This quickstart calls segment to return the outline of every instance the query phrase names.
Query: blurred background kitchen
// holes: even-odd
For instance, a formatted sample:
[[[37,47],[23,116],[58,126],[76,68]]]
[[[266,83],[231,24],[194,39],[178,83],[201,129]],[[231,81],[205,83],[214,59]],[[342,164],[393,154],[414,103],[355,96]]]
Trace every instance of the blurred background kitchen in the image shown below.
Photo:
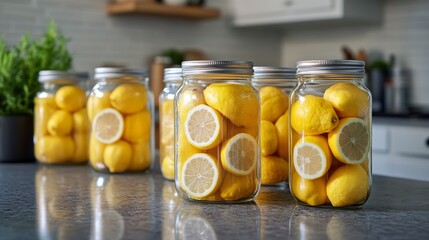
[[[178,64],[183,60],[204,59],[232,59],[251,60],[257,65],[284,66],[294,66],[298,60],[319,59],[357,59],[366,61],[367,67],[366,85],[372,90],[374,119],[373,132],[373,171],[377,174],[429,180],[429,79],[429,13],[429,0],[265,0],[110,0],[0,0],[0,33],[7,43],[13,44],[19,41],[25,33],[30,33],[36,37],[42,35],[49,21],[53,19],[63,34],[70,38],[69,47],[73,55],[73,70],[92,73],[93,69],[100,66],[117,66],[144,67],[152,71],[152,85],[156,94],[162,87],[162,69],[166,66]]]

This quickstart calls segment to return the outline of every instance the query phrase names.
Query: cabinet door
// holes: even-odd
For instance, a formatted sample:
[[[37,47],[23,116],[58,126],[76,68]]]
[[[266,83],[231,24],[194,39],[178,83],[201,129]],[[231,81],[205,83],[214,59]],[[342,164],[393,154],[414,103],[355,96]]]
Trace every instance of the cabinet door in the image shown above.
[[[391,139],[392,143],[392,151],[397,154],[405,156],[415,156],[422,157],[426,158],[429,163],[429,129],[421,127],[399,127],[391,129],[392,137]]]
[[[233,0],[234,13],[236,17],[262,16],[273,14],[278,14],[284,11],[286,4],[285,5],[286,0]]]
[[[373,124],[372,135],[372,148],[373,152],[384,153],[388,153],[389,149],[389,128],[385,126],[381,126]]]
[[[234,12],[237,17],[251,17],[249,16],[257,17],[275,15],[279,15],[287,13],[292,14],[303,12],[310,12],[325,11],[330,9],[334,7],[335,0],[262,0],[234,0],[233,2]]]
[[[269,24],[300,22],[327,19],[337,19],[342,17],[344,2],[344,0],[233,0],[232,4],[234,15],[234,23],[238,26],[245,26]]]
[[[333,0],[285,0],[283,1],[286,8],[287,12],[292,12],[297,13],[301,12],[322,11],[328,10],[333,8],[334,6],[335,1]]]

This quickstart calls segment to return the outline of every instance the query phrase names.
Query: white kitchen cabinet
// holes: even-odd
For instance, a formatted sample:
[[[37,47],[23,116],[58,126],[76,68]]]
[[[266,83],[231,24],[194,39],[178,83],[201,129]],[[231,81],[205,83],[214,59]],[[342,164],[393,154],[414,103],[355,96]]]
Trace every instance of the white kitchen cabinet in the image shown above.
[[[397,124],[373,123],[373,153],[372,157],[373,167],[373,174],[420,180],[429,181],[429,126],[412,126],[409,121],[404,120],[404,124]]]
[[[263,25],[286,24],[307,22],[347,20],[357,22],[375,22],[379,20],[381,12],[379,0],[263,0],[232,0],[232,7],[235,26],[252,26]]]

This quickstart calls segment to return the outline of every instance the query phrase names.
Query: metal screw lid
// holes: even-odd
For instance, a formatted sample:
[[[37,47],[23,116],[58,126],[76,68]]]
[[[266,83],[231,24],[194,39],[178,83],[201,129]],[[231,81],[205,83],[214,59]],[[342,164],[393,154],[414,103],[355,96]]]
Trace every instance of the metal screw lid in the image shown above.
[[[43,70],[39,72],[38,81],[42,83],[57,80],[62,80],[75,81],[79,81],[82,80],[78,78],[76,74],[77,73],[67,71],[55,70]]]
[[[148,74],[146,69],[142,68],[126,68],[106,67],[100,67],[95,69],[95,73],[94,78],[98,80],[100,79],[107,78],[117,78],[129,76],[142,77],[146,77]]]
[[[200,60],[198,61],[185,61],[182,63],[183,75],[211,74],[226,74],[247,75],[253,75],[253,62],[247,61],[228,61],[206,60]]]
[[[254,69],[254,77],[253,81],[258,81],[266,79],[295,79],[296,75],[296,70],[295,68],[281,67],[258,66],[256,66],[252,69]]]
[[[312,74],[339,74],[360,75],[365,75],[365,64],[363,61],[349,60],[309,60],[307,61],[301,61],[297,62],[297,75]]]
[[[181,82],[182,80],[182,68],[179,68],[176,67],[172,68],[165,68],[164,71],[164,82]]]

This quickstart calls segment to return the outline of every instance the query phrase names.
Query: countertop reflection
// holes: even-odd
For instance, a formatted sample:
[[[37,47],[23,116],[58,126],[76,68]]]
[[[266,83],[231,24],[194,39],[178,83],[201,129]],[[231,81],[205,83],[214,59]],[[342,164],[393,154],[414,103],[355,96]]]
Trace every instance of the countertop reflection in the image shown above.
[[[85,166],[71,166],[55,167],[32,164],[0,164],[0,238],[5,239],[147,239],[302,239],[351,239],[384,238],[429,239],[429,182],[422,182],[375,176],[372,194],[368,202],[363,208],[355,210],[345,210],[325,208],[313,208],[296,205],[287,188],[271,187],[264,187],[254,202],[243,204],[206,204],[184,201],[176,194],[173,181],[165,181],[157,171],[141,174],[111,175],[96,172]]]

